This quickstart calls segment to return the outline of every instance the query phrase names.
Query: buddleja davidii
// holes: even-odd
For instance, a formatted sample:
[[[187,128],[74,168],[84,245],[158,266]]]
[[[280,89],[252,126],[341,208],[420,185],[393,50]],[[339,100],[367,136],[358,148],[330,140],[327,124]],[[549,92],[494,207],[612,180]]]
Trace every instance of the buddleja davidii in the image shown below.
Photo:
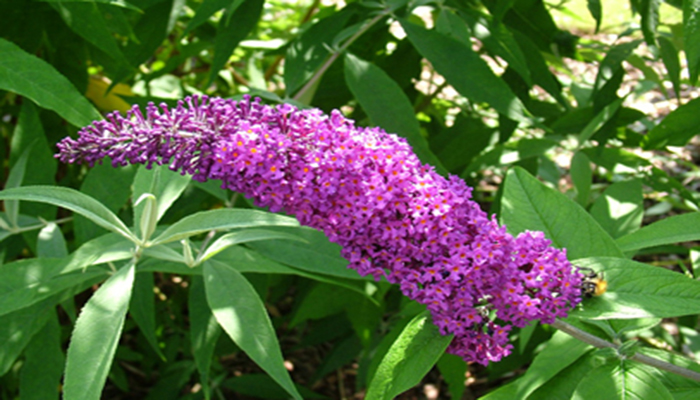
[[[455,334],[448,351],[470,361],[486,364],[511,353],[507,335],[512,326],[522,327],[536,319],[549,324],[580,302],[581,275],[567,261],[565,251],[553,248],[541,232],[526,232],[514,238],[471,201],[471,189],[460,178],[439,176],[431,166],[422,164],[404,139],[377,128],[359,128],[335,110],[328,116],[317,110],[299,110],[286,104],[275,107],[260,104],[259,99],[238,101],[191,96],[174,107],[148,105],[144,114],[136,106],[123,117],[116,112],[80,131],[77,141],[67,137],[59,145],[61,161],[95,163],[109,156],[115,166],[132,163],[165,164],[198,180],[221,180],[224,187],[253,198],[258,205],[295,215],[301,223],[318,229],[343,247],[342,254],[357,272],[398,284],[405,295],[427,306],[442,334]]]

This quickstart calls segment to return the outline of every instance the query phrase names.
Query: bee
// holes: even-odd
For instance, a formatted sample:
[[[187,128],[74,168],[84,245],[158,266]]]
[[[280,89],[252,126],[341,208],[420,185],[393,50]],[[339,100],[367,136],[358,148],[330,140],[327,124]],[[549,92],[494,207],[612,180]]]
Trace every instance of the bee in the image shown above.
[[[604,275],[602,272],[598,273],[590,268],[578,268],[584,274],[583,279],[581,285],[581,292],[582,296],[588,298],[600,296],[604,294],[607,290],[608,282],[604,279]]]

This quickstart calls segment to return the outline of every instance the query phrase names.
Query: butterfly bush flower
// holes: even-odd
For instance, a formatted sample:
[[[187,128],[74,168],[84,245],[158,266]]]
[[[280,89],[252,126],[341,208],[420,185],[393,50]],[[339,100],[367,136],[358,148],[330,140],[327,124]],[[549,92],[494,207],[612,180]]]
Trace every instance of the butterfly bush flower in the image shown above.
[[[523,327],[535,319],[549,324],[580,302],[581,275],[567,260],[565,250],[554,249],[541,232],[525,232],[514,238],[471,199],[471,189],[456,176],[442,177],[430,166],[421,163],[405,139],[376,128],[357,127],[337,110],[327,116],[317,109],[301,110],[286,104],[273,107],[247,97],[240,101],[194,96],[179,102],[176,107],[148,105],[143,113],[136,105],[125,116],[115,113],[82,129],[77,140],[65,138],[58,144],[60,161],[93,164],[109,156],[114,166],[130,164],[164,164],[199,181],[220,180],[225,188],[247,195],[259,206],[295,215],[300,223],[323,231],[330,240],[342,246],[342,254],[357,272],[397,284],[405,295],[427,306],[442,334],[454,334],[448,352],[482,364],[499,360],[513,349],[507,338],[512,326]]]

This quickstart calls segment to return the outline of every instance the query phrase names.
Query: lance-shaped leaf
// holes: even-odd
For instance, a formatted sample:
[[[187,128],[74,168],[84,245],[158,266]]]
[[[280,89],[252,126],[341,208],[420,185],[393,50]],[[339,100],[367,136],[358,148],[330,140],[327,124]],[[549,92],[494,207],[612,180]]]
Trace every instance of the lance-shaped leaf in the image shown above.
[[[471,47],[458,40],[435,31],[426,29],[404,20],[399,20],[409,39],[419,53],[429,60],[435,69],[462,95],[475,102],[485,102],[499,112],[516,121],[525,120],[523,105],[503,80],[494,74],[487,64]]]
[[[263,303],[256,291],[243,275],[234,269],[229,267],[207,262],[203,268],[203,275],[205,284],[207,301],[216,319],[232,340],[255,362],[264,370],[293,397],[298,400],[302,399],[284,366],[284,361],[276,334]]]
[[[307,242],[302,238],[288,233],[257,229],[248,229],[242,231],[230,233],[222,236],[215,241],[198,257],[198,261],[205,261],[227,248],[239,244],[251,242],[277,239]]]
[[[209,378],[209,371],[217,340],[221,333],[221,329],[210,309],[207,303],[204,282],[201,276],[194,276],[189,290],[188,305],[190,324],[190,336],[192,351],[200,377],[200,382],[203,388],[204,394],[206,399],[210,399]]]
[[[700,98],[692,100],[676,109],[664,118],[660,123],[650,130],[648,134],[643,137],[642,144],[643,149],[659,149],[668,146],[684,146],[689,140],[700,132]]]
[[[589,256],[609,256],[622,257],[622,253],[608,233],[580,206],[559,192],[546,186],[535,178],[522,168],[517,167],[508,171],[505,187],[501,202],[501,220],[512,234],[516,234],[527,230],[542,231],[555,247],[567,249],[568,256],[572,259]]]
[[[10,189],[0,192],[0,200],[5,200],[9,199],[47,203],[68,209],[82,215],[87,218],[106,229],[119,234],[135,242],[138,240],[120,219],[111,211],[95,199],[71,188],[48,186],[31,186]]]
[[[131,296],[135,272],[135,264],[130,262],[111,277],[96,291],[83,308],[76,322],[68,348],[64,384],[64,398],[74,400],[99,400],[114,357],[123,327]]]
[[[677,215],[662,219],[625,236],[619,238],[617,241],[618,246],[625,252],[656,246],[698,240],[700,239],[700,212],[689,213]]]
[[[217,209],[196,213],[188,216],[173,224],[152,241],[151,245],[161,244],[182,239],[213,230],[220,230],[266,226],[298,226],[298,222],[292,218],[255,210],[243,209]]]
[[[42,60],[26,52],[14,44],[0,37],[0,85],[0,89],[8,90],[27,97],[42,107],[53,110],[75,126],[84,126],[95,120],[100,119],[100,115],[94,107],[76,89],[69,81],[49,64]]]
[[[696,83],[700,66],[700,0],[683,0],[683,34],[684,48],[686,56],[691,85]]]
[[[23,181],[27,166],[28,159],[34,145],[27,147],[14,165],[10,170],[4,188],[7,189],[19,187]],[[19,200],[7,200],[5,203],[5,209],[7,217],[11,226],[16,227],[19,214]]]
[[[415,317],[404,329],[391,346],[379,365],[369,386],[366,397],[367,400],[392,400],[399,394],[418,384],[423,377],[430,371],[452,340],[452,335],[444,336],[440,334],[439,330],[432,322],[428,312],[423,312]]]
[[[237,46],[256,26],[260,18],[264,2],[263,0],[250,0],[246,1],[234,1],[219,22],[214,47],[214,55],[210,69],[209,84],[216,78],[216,74],[222,69]]]

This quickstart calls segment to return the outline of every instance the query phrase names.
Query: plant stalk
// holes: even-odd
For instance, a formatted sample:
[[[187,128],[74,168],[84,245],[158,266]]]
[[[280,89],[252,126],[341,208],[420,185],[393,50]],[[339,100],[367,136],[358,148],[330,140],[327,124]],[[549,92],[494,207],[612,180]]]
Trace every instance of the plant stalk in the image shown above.
[[[591,345],[597,348],[612,348],[617,350],[620,346],[588,333],[560,320],[557,320],[550,325],[568,334],[573,337]],[[700,373],[651,357],[638,353],[634,353],[629,359],[655,367],[684,377],[696,381],[700,382]]]

